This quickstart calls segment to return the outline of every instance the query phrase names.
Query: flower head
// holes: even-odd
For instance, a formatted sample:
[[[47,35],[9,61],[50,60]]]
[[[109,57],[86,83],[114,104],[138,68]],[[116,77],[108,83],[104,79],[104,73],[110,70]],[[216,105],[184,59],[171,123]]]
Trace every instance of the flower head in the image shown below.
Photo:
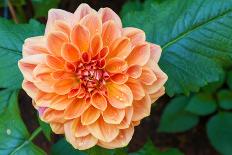
[[[50,124],[53,131],[58,134],[65,134],[67,140],[76,148],[81,150],[90,148],[97,145],[107,148],[114,148],[123,147],[127,145],[131,139],[134,131],[134,126],[138,125],[142,119],[150,114],[151,103],[152,103],[164,94],[164,84],[167,79],[166,74],[161,70],[157,64],[161,54],[161,48],[154,44],[150,43],[145,40],[145,34],[142,30],[130,27],[122,28],[122,24],[120,19],[117,14],[108,8],[102,8],[97,12],[91,8],[86,4],[81,4],[73,14],[59,9],[50,9],[48,19],[44,36],[39,36],[26,39],[23,48],[23,57],[19,62],[19,67],[24,77],[22,87],[33,100],[33,105],[37,109],[42,120]]]

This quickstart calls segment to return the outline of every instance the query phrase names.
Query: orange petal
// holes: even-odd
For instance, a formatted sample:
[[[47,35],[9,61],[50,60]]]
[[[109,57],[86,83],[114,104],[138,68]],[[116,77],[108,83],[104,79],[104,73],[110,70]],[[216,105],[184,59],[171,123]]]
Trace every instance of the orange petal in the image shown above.
[[[90,133],[87,128],[87,127],[82,125],[81,122],[80,118],[75,118],[77,119],[74,119],[72,124],[72,128],[71,128],[75,134],[75,137],[81,137],[86,136]]]
[[[87,102],[83,99],[77,99],[73,101],[66,109],[64,115],[65,119],[71,119],[76,118],[81,116],[86,109],[90,106],[90,102]]]
[[[50,101],[50,105],[47,107],[49,107],[56,110],[65,110],[68,105],[71,104],[74,99],[68,99],[68,97],[66,96],[57,95],[53,97]]]
[[[133,110],[134,110],[133,112],[132,121],[138,121],[150,115],[151,105],[151,99],[149,95],[146,95],[145,97],[140,100],[136,101],[133,102]]]
[[[50,68],[46,65],[42,64],[37,65],[34,69],[33,72],[34,77],[42,79],[39,77],[41,75],[48,74],[52,73],[54,70]]]
[[[126,27],[128,28],[123,28],[122,33],[122,35],[127,37],[131,39],[130,40],[133,46],[134,44],[134,46],[141,42],[145,42],[146,39],[144,31],[141,30],[136,28],[130,27]]]
[[[56,96],[57,96],[56,94],[52,93],[46,93],[41,91],[36,95],[35,100],[35,104],[40,107],[46,107],[50,106],[52,99]]]
[[[97,13],[92,13],[87,15],[81,19],[80,24],[85,26],[89,31],[91,36],[93,36],[98,33],[101,34],[102,32],[102,23]]]
[[[28,38],[26,39],[23,45],[23,50],[22,48],[23,57],[30,56],[28,55],[43,54],[47,54],[49,53],[47,48],[46,45],[46,38],[43,36],[36,36],[38,37],[34,37]]]
[[[101,49],[102,49],[103,45],[102,39],[100,35],[98,34],[97,34],[94,36],[93,37],[91,41],[91,46],[90,44],[91,48],[91,51],[92,57],[96,56]]]
[[[161,55],[162,50],[161,47],[155,44],[150,43],[151,58],[151,59],[157,63],[158,63],[159,60]]]
[[[108,46],[114,41],[118,38],[121,37],[121,33],[120,29],[114,21],[110,20],[103,24],[103,29],[102,33],[103,43],[104,46]]]
[[[126,74],[120,73],[118,73],[110,77],[111,81],[115,83],[120,85],[126,83],[128,79],[128,75]]]
[[[152,103],[153,103],[160,97],[165,93],[165,87],[161,87],[161,89],[155,93],[151,94],[150,95]]]
[[[25,80],[23,80],[22,87],[29,96],[34,99],[38,93],[39,91],[39,90],[32,82]]]
[[[109,105],[108,105],[106,110],[104,111],[103,111],[102,115],[105,122],[111,124],[120,124],[120,123],[123,119],[125,115],[125,109],[118,109],[113,107]]]
[[[33,55],[32,55],[25,57],[20,60],[21,63],[32,64],[36,65],[40,64],[44,64],[46,59],[46,56],[48,55],[44,54],[35,54]]]
[[[61,123],[50,123],[50,126],[53,132],[57,134],[64,134],[64,125]]]
[[[81,56],[80,57],[80,53],[79,49],[72,44],[68,43],[67,43],[65,44],[64,44],[62,48],[61,55],[66,61],[73,62],[79,61]]]
[[[69,93],[73,87],[75,87],[77,83],[75,80],[76,79],[62,79],[64,80],[60,80],[55,83],[53,87],[55,92],[60,95],[64,95]]]
[[[61,59],[57,57],[55,57],[51,55],[47,55],[46,58],[46,64],[51,68],[55,70],[62,70],[64,67],[64,62],[65,64],[64,60]]]
[[[46,35],[52,31],[54,30],[54,22],[58,20],[61,20],[65,22],[70,26],[72,26],[74,21],[76,21],[73,19],[75,19],[73,14],[69,12],[59,9],[50,9],[48,13],[48,18],[46,26],[45,33]]]
[[[93,123],[99,118],[100,114],[100,110],[97,109],[92,106],[90,106],[81,116],[81,123],[84,125],[89,125]]]
[[[103,140],[101,141],[109,142],[113,140],[115,138],[116,138],[119,133],[119,129],[118,129],[113,125],[108,124],[104,122],[103,118],[100,117],[96,122],[88,126],[88,129],[92,135],[98,139]]]
[[[130,141],[131,140],[134,133],[134,127],[131,127],[126,129],[120,130],[120,133],[118,135],[113,141],[109,142],[105,142],[100,140],[98,143],[99,146],[110,149],[118,148],[127,146]]]
[[[50,53],[55,54],[57,56],[61,56],[61,48],[63,44],[69,41],[69,40],[68,36],[64,33],[57,31],[53,32],[52,32],[48,34],[47,39],[47,46],[48,48]]]
[[[140,44],[142,45],[135,46],[131,53],[130,54],[127,58],[127,61],[129,65],[137,65],[144,66],[148,61],[150,57],[150,45],[148,44]]]
[[[91,104],[96,108],[102,111],[104,111],[106,109],[107,105],[107,101],[105,97],[99,93],[94,93],[91,98]]]
[[[108,100],[109,102],[113,107],[121,109],[132,105],[133,97],[132,93],[130,89],[127,85],[124,84],[120,85],[115,84],[111,82],[110,82],[106,84],[108,95]]]
[[[82,137],[78,137],[78,138],[75,137],[75,133],[73,132],[72,131],[72,121],[68,122],[67,121],[64,125],[65,136],[67,141],[71,143],[73,147],[80,150],[84,150],[92,147],[97,144],[98,140],[90,134],[86,136]]]
[[[136,79],[140,77],[142,73],[142,67],[138,65],[131,65],[127,70],[127,75],[128,73],[129,77]]]
[[[127,69],[128,65],[127,67],[127,62],[119,58],[113,58],[111,59],[110,59],[106,65],[106,70],[111,73],[120,73]]]
[[[87,52],[89,48],[90,36],[90,34],[87,28],[80,25],[76,25],[73,29],[71,33],[71,39],[72,43],[76,45],[80,50],[82,52]]]
[[[44,111],[44,112],[42,116],[41,115],[41,120],[46,121],[44,122],[48,122],[51,123],[49,122],[58,123],[64,123],[64,111],[53,110],[48,108]]]
[[[120,18],[112,9],[105,7],[107,8],[101,8],[98,12],[101,16],[102,22],[103,24],[108,21],[111,20],[112,20],[119,26],[117,27],[122,27],[122,23]]]
[[[132,49],[131,44],[129,38],[125,38],[124,37],[120,38],[114,41],[110,46],[110,50],[109,57],[118,57],[122,59],[124,59],[130,54]]]
[[[142,71],[142,73],[139,79],[142,83],[146,85],[150,85],[156,81],[157,80],[156,76],[153,71],[149,68],[148,67],[144,67]]]
[[[126,84],[131,90],[133,95],[134,100],[140,100],[145,96],[145,92],[143,87],[139,81],[134,79],[129,79]]]
[[[81,4],[80,4],[74,13],[74,14],[77,18],[78,22],[80,20],[87,15],[91,13],[94,13],[96,11],[92,9],[88,4],[84,3],[83,3]]]
[[[129,108],[128,106],[125,110],[125,117],[124,118],[118,126],[117,124],[117,128],[122,129],[130,128],[128,127],[130,126],[133,113],[133,108],[131,105]]]
[[[35,81],[35,80],[32,73],[36,66],[37,65],[22,63],[19,59],[18,66],[24,77],[24,79],[25,79],[32,82]]]
[[[54,25],[54,29],[55,31],[59,31],[65,33],[68,37],[70,34],[71,29],[70,26],[64,21],[60,20],[56,20]]]

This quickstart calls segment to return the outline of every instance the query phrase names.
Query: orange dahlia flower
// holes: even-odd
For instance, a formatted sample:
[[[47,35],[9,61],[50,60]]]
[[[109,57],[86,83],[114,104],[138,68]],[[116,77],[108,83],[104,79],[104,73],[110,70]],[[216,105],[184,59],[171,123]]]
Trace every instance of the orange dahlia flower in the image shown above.
[[[26,39],[23,48],[23,57],[18,63],[20,69],[24,77],[22,87],[33,100],[34,107],[38,110],[40,118],[44,121],[50,124],[53,131],[58,134],[65,134],[66,139],[76,148],[82,150],[90,148],[97,145],[107,148],[114,148],[123,147],[127,145],[131,139],[134,132],[134,126],[138,125],[142,119],[150,114],[151,104],[164,94],[164,84],[167,79],[166,74],[161,70],[157,64],[161,54],[161,48],[155,44],[149,43],[145,40],[145,34],[142,30],[130,27],[122,28],[122,24],[120,19],[116,13],[109,8],[102,8],[98,12],[94,10],[86,4],[81,4],[73,14],[59,9],[50,9],[48,19],[44,36],[39,36]]]

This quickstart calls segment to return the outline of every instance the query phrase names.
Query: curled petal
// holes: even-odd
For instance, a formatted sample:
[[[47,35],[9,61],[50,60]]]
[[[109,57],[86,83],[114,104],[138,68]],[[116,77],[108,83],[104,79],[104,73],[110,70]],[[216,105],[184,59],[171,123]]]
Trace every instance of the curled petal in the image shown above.
[[[74,13],[74,15],[75,15],[77,20],[79,21],[80,20],[87,15],[91,13],[97,12],[91,8],[88,4],[84,3],[83,3],[81,4],[80,4]]]
[[[47,55],[46,58],[46,62],[47,66],[48,66],[53,69],[56,70],[60,70],[64,69],[64,64],[65,64],[64,60],[61,59],[53,56],[51,55]]]
[[[105,142],[100,140],[98,144],[98,145],[103,147],[105,148],[112,149],[116,148],[123,147],[127,146],[130,141],[132,138],[134,131],[134,127],[131,127],[126,129],[120,130],[120,131],[119,135],[112,141],[108,143],[109,142]]]
[[[64,111],[60,111],[47,108],[44,112],[42,116],[41,114],[41,120],[42,120],[49,123],[51,122],[56,123],[64,123]]]
[[[138,65],[131,65],[127,70],[127,75],[128,73],[129,77],[136,79],[140,77],[142,73],[142,67]]]
[[[66,61],[72,62],[76,62],[76,61],[80,60],[81,55],[80,54],[80,50],[76,47],[73,45],[69,43],[65,43],[67,44],[64,44],[62,48],[61,55]]]
[[[145,42],[145,38],[146,39],[144,31],[141,30],[136,28],[130,27],[126,27],[128,28],[123,28],[122,33],[123,36],[130,38],[132,45],[134,46],[141,42]]]
[[[72,88],[76,86],[77,82],[76,83],[75,79],[62,79],[64,80],[60,80],[55,83],[53,87],[54,87],[55,92],[60,95],[64,95],[69,93],[72,89]]]
[[[106,70],[111,73],[120,73],[127,69],[128,66],[126,61],[123,60],[119,58],[113,58],[111,59],[110,59],[106,65]]]
[[[93,123],[99,118],[100,114],[100,110],[99,110],[92,106],[90,106],[81,116],[81,123],[84,125],[89,125]]]
[[[114,41],[121,36],[121,32],[119,27],[118,27],[114,21],[110,20],[103,24],[102,36],[103,40],[103,44],[104,46],[108,46]]]
[[[133,110],[134,110],[133,112],[132,121],[138,121],[144,118],[145,117],[150,115],[151,103],[151,99],[149,95],[145,95],[145,97],[140,100],[136,101],[133,102]]]
[[[159,60],[161,55],[162,50],[160,46],[150,43],[150,47],[151,55],[150,59],[156,62],[157,64]]]
[[[120,18],[112,9],[105,7],[107,8],[101,8],[98,12],[100,15],[102,19],[102,23],[104,23],[110,20],[113,20],[118,26],[119,27],[121,28],[122,27],[122,23]]]
[[[64,125],[61,123],[51,123],[50,126],[53,132],[57,134],[64,134]]]
[[[82,125],[80,118],[77,118],[73,120],[71,129],[73,129],[71,130],[75,133],[75,137],[81,137],[86,136],[90,133],[87,128],[86,126]]]
[[[99,139],[105,142],[109,142],[116,138],[119,133],[119,129],[118,129],[113,125],[108,124],[103,120],[104,119],[100,117],[96,122],[88,126],[88,129],[92,135],[98,139]]]
[[[71,119],[76,118],[81,116],[86,109],[88,109],[89,105],[90,107],[90,102],[87,102],[83,99],[77,99],[73,101],[66,109],[64,115],[65,119]]]
[[[147,68],[149,67],[144,67],[142,71],[141,77],[139,79],[142,83],[146,85],[150,85],[156,81],[157,80],[156,76],[152,70],[153,69]]]
[[[35,98],[39,91],[39,90],[32,82],[25,80],[23,80],[22,87],[31,98]]]
[[[132,93],[129,87],[126,85],[125,84],[119,85],[118,85],[110,82],[106,85],[108,92],[108,100],[109,102],[113,107],[121,109],[132,105],[133,97]]]
[[[124,118],[118,126],[117,124],[117,128],[122,129],[130,128],[129,127],[131,123],[131,121],[133,114],[133,106],[131,106],[126,108],[125,109],[125,117]]]
[[[165,93],[165,89],[163,86],[160,90],[152,94],[150,94],[151,100],[153,104],[160,96],[161,96]]]
[[[120,73],[118,73],[112,76],[111,77],[111,81],[115,83],[120,85],[126,83],[128,79],[128,75],[126,74]]]
[[[89,47],[90,38],[90,34],[87,28],[80,25],[76,25],[73,29],[71,33],[71,40],[73,44],[77,46],[80,50],[81,52],[85,52],[88,51]]]
[[[107,101],[105,97],[101,94],[97,92],[98,93],[94,93],[91,98],[91,104],[96,108],[102,111],[104,111],[106,109],[107,105]]]
[[[133,95],[134,100],[138,100],[142,99],[145,95],[145,92],[143,87],[140,82],[140,81],[133,79],[129,79],[126,84],[131,90]]]
[[[108,105],[106,110],[104,111],[103,111],[102,115],[105,122],[111,124],[120,124],[120,123],[123,119],[125,115],[125,109],[118,109],[113,107],[109,105]]]
[[[100,35],[101,34],[97,34],[94,36],[93,37],[91,41],[91,46],[90,44],[91,48],[91,51],[92,57],[96,56],[101,49],[102,49],[103,45],[102,39]]]
[[[150,45],[148,44],[140,44],[142,45],[135,46],[131,53],[130,54],[127,58],[128,59],[126,59],[129,65],[137,65],[144,66],[148,61],[150,57]]]
[[[18,66],[24,77],[27,81],[31,81],[31,82],[35,81],[35,80],[32,73],[36,66],[37,65],[22,63],[20,60],[18,63]]]
[[[59,31],[65,33],[68,37],[70,34],[71,29],[70,26],[64,21],[60,20],[56,20],[54,25],[54,29],[55,31]]]

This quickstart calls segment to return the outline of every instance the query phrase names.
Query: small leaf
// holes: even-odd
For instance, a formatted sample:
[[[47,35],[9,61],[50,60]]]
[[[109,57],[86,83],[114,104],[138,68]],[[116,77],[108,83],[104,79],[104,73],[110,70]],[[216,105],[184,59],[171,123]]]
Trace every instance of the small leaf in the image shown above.
[[[218,92],[217,96],[219,101],[219,106],[224,109],[228,110],[232,109],[232,91],[230,90],[220,90],[222,91]]]
[[[157,148],[156,148],[152,142],[152,141],[149,140],[140,150],[134,153],[129,153],[129,155],[183,155],[183,153],[181,153],[178,149],[172,148],[168,149],[165,151],[161,151]]]
[[[26,154],[35,155],[44,155],[46,154],[43,150],[39,148],[30,141],[28,141],[30,137],[30,136],[20,116],[17,99],[18,95],[18,91],[2,90],[0,93],[1,98],[0,99],[0,105],[4,105],[4,109],[0,111],[0,154],[6,155],[11,154],[17,154],[22,155]]]
[[[189,98],[184,96],[179,96],[181,97],[177,97],[172,100],[171,101],[166,107],[161,117],[160,125],[158,130],[161,132],[166,132],[170,133],[181,132],[185,131],[193,127],[197,124],[199,120],[198,116],[191,113],[185,110],[186,106],[189,102]]]
[[[232,71],[229,71],[227,75],[227,84],[232,91]]]
[[[215,100],[212,95],[213,94],[207,93],[201,93],[194,95],[190,100],[188,106],[187,104],[186,110],[197,115],[207,115],[212,113],[216,110],[217,104]]]
[[[35,12],[35,18],[42,17],[47,17],[49,9],[53,8],[57,8],[60,1],[61,0],[32,0],[33,5]]]
[[[222,112],[214,116],[208,121],[207,126],[207,132],[209,139],[211,143],[217,151],[224,155],[231,155],[232,149],[232,113],[228,112]]]
[[[50,141],[51,141],[51,129],[50,125],[44,122],[39,118],[38,119],[39,123],[46,138]]]
[[[36,21],[35,20],[31,20],[28,24],[14,24],[10,21],[2,18],[0,18],[0,69],[0,88],[21,88],[22,79],[23,79],[21,74],[18,68],[18,61],[22,56],[22,46],[26,38],[43,34],[44,30],[44,26]]]

